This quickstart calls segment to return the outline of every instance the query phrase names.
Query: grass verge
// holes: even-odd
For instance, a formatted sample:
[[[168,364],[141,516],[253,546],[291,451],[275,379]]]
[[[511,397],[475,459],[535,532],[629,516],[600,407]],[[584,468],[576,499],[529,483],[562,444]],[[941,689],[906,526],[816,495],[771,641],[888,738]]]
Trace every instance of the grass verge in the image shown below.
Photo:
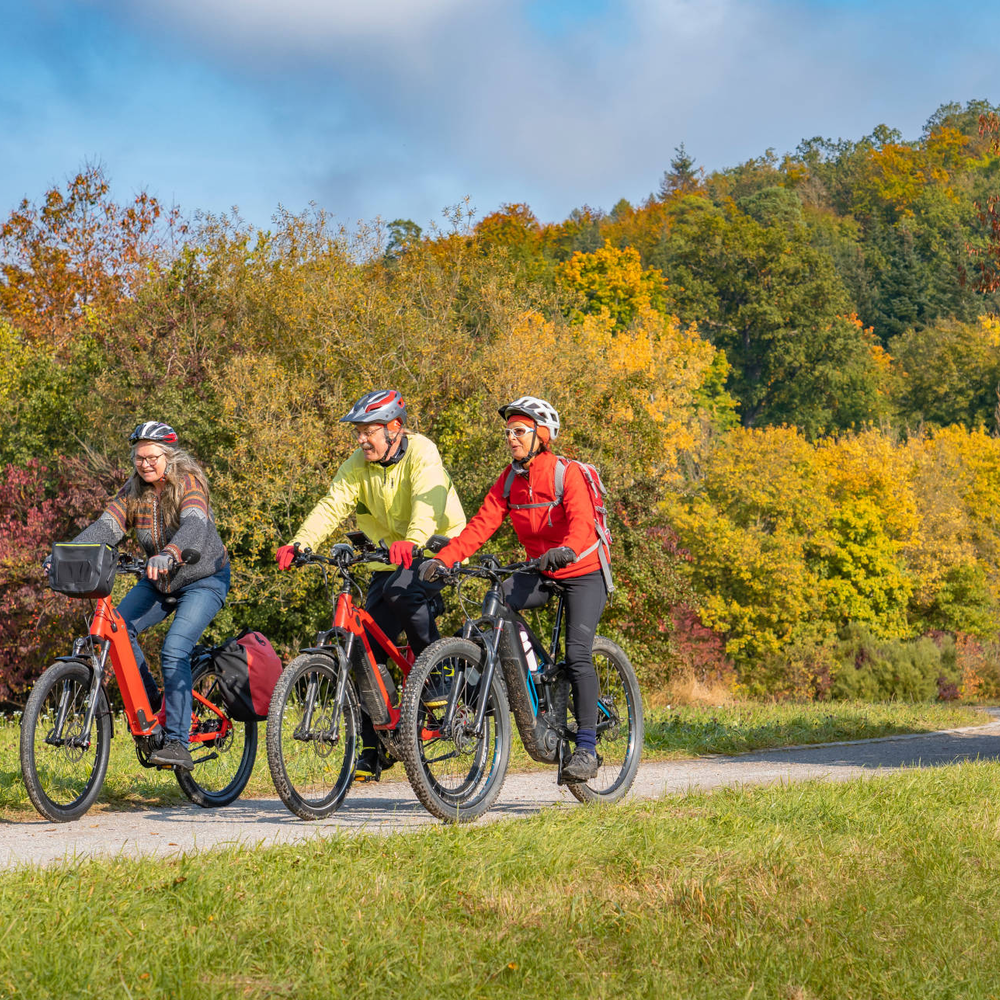
[[[643,760],[673,759],[713,753],[736,753],[755,749],[932,731],[981,724],[990,719],[983,711],[968,706],[934,703],[906,704],[841,703],[797,704],[734,703],[719,707],[693,706],[653,710],[647,714]],[[107,777],[96,809],[124,809],[175,804],[185,799],[171,773],[140,767],[123,719],[117,718]],[[37,819],[25,792],[18,759],[19,724],[16,718],[0,716],[0,820]],[[275,797],[264,748],[264,723],[260,723],[257,762],[243,797]],[[525,752],[515,731],[510,764],[512,770],[545,770],[549,767],[532,761]],[[398,763],[383,779],[405,781],[404,769]]]
[[[237,849],[176,860],[112,861],[8,873],[0,885],[0,909],[19,915],[0,933],[0,994],[10,997],[52,998],[391,997],[622,997],[814,1000],[832,998],[995,997],[1000,931],[996,902],[1000,867],[1000,764],[973,763],[860,780],[697,793],[607,809],[553,809],[527,820],[388,836],[350,836],[267,850]]]

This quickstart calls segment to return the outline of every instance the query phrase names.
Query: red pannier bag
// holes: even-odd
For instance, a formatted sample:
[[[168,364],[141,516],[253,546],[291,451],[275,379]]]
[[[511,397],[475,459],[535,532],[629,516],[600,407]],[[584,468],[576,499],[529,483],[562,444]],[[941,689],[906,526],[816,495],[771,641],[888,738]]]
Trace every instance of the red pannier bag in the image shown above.
[[[236,721],[264,721],[267,717],[272,693],[283,668],[282,662],[269,641],[262,633],[247,629],[239,635],[215,647],[211,652],[225,703],[231,718]]]

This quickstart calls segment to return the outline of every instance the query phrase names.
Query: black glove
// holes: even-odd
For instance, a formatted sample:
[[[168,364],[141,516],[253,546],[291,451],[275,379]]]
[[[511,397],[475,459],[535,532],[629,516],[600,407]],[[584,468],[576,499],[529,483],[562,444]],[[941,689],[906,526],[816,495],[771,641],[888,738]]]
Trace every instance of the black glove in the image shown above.
[[[51,552],[43,560],[42,564],[42,568],[43,572],[47,575],[51,572],[52,556]]]
[[[445,546],[449,544],[451,539],[444,535],[436,534],[431,536],[427,541],[424,548],[436,554],[442,550]]]
[[[424,582],[428,583],[436,581],[439,577],[447,574],[447,568],[441,560],[431,558],[426,560],[422,563],[418,572],[419,578]]]
[[[549,572],[563,568],[576,561],[576,553],[570,548],[566,546],[552,548],[543,553],[539,560],[539,568],[545,572]]]

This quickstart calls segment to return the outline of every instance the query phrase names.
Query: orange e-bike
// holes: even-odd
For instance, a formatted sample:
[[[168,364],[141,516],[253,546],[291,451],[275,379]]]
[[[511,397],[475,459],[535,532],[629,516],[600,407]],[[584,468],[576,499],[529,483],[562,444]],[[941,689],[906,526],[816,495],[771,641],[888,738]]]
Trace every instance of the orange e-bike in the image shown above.
[[[74,579],[62,586],[49,575],[52,588],[73,597],[97,599],[88,634],[75,639],[70,655],[58,657],[42,674],[30,692],[21,721],[20,762],[28,796],[38,812],[51,821],[69,821],[81,817],[98,798],[107,772],[115,720],[106,688],[109,662],[120,691],[125,718],[140,765],[157,768],[149,756],[165,743],[164,714],[152,710],[124,621],[110,598],[116,572],[144,575],[147,560],[137,559],[103,544],[74,546],[84,551]],[[240,795],[251,776],[257,748],[257,723],[232,720],[224,701],[211,649],[198,646],[192,656],[193,702],[189,740],[194,770],[174,769],[177,782],[190,801],[205,807],[228,805]],[[191,565],[199,559],[197,551],[184,550],[182,560]]]

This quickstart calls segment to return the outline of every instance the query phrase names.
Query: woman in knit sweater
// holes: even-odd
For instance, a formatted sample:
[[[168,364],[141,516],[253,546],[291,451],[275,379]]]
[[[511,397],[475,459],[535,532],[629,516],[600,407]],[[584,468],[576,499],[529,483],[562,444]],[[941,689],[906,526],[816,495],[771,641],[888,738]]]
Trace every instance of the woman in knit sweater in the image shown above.
[[[187,746],[192,707],[191,652],[207,626],[223,606],[230,587],[229,557],[216,529],[209,502],[208,478],[194,458],[178,446],[176,433],[167,424],[151,421],[139,425],[130,436],[134,472],[100,517],[75,538],[74,542],[117,544],[132,529],[148,558],[146,574],[117,606],[126,626],[154,712],[165,701],[165,745],[150,756],[152,763],[191,770],[193,765]],[[161,659],[165,698],[160,693],[137,642],[138,634],[172,615],[173,619],[162,646]],[[190,548],[201,555],[195,563],[183,564],[182,552]]]

